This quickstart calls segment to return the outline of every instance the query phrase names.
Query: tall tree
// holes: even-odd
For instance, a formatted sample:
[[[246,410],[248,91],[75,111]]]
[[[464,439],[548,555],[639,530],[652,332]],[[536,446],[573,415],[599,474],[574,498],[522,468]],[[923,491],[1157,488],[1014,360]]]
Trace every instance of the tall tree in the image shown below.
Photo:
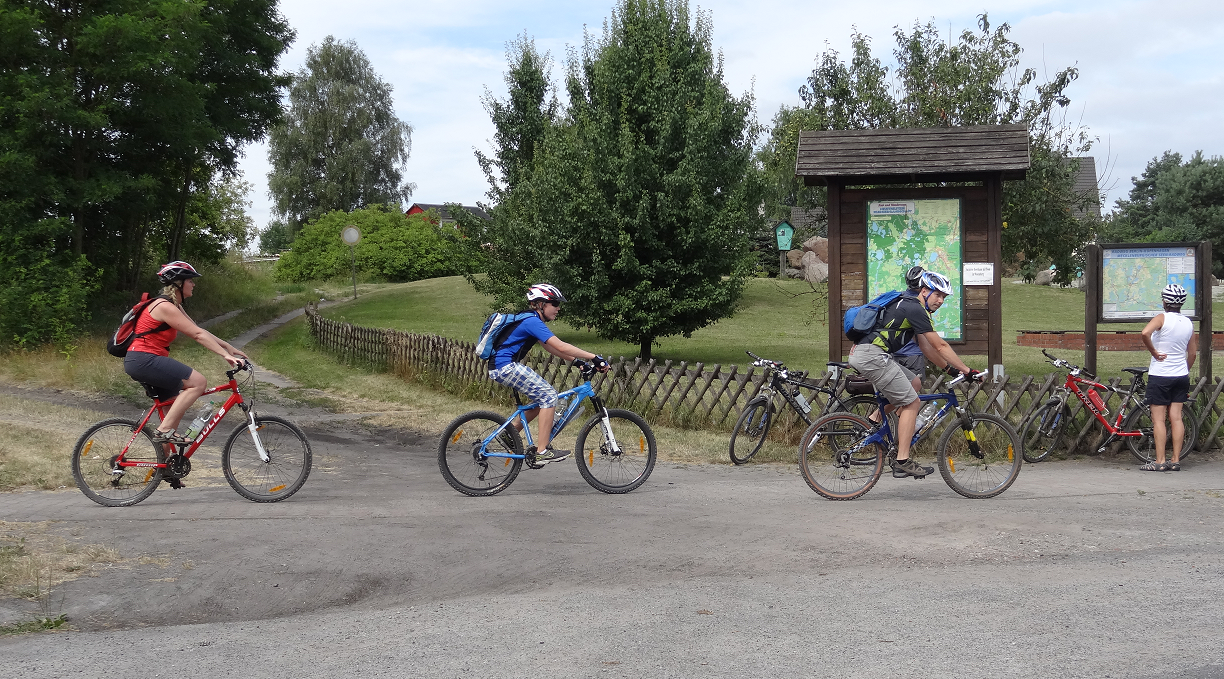
[[[487,88],[482,102],[495,127],[492,156],[476,150],[476,157],[489,183],[487,195],[495,204],[486,208],[491,219],[484,220],[455,205],[449,206],[451,215],[455,217],[470,252],[469,257],[484,275],[467,275],[475,290],[493,296],[493,307],[510,307],[523,303],[523,292],[535,274],[538,263],[533,240],[525,231],[530,219],[527,192],[518,188],[530,179],[535,167],[536,151],[559,115],[560,108],[551,80],[551,56],[547,53],[541,55],[526,34],[507,44],[506,99],[498,100]]]
[[[151,259],[185,252],[194,194],[236,171],[235,159],[242,144],[261,137],[279,112],[279,90],[284,84],[275,67],[293,35],[272,0],[149,0],[62,1],[0,0],[0,145],[0,243],[0,296],[21,302],[0,306],[0,341],[37,342],[68,337],[86,315],[90,284],[100,283],[104,290],[131,289]],[[30,307],[38,297],[57,300],[52,313]]]
[[[321,44],[310,46],[304,66],[298,71],[289,90],[289,106],[283,121],[272,129],[269,142],[269,189],[276,211],[286,219],[295,234],[304,223],[334,210],[349,211],[376,204],[399,205],[410,198],[415,185],[403,182],[402,168],[410,153],[412,126],[398,119],[394,112],[391,85],[382,80],[354,41],[338,41],[330,35]]]
[[[568,61],[566,84],[571,108],[537,151],[535,172],[526,188],[531,222],[524,233],[536,246],[538,271],[563,289],[572,302],[565,309],[568,323],[592,328],[602,337],[639,344],[641,358],[648,359],[656,338],[692,332],[732,314],[752,267],[748,235],[758,224],[762,191],[758,175],[752,171],[752,151],[757,135],[751,95],[732,97],[723,81],[722,61],[712,47],[710,16],[700,13],[693,17],[685,0],[621,0],[605,23],[602,38],[587,37],[582,50]]]
[[[915,24],[911,33],[899,27],[894,33],[893,66],[886,66],[870,54],[870,38],[857,32],[851,35],[852,55],[848,64],[833,50],[826,50],[800,92],[801,107],[782,107],[775,119],[774,131],[762,155],[768,185],[772,188],[766,211],[779,216],[790,204],[803,206],[824,199],[819,190],[803,187],[792,177],[799,129],[831,130],[900,127],[929,127],[1024,123],[1030,126],[1032,166],[1026,181],[1005,182],[1003,250],[1005,258],[1029,269],[1054,261],[1060,282],[1069,282],[1077,265],[1081,246],[1091,238],[1091,224],[1074,218],[1070,209],[1100,199],[1074,193],[1072,178],[1079,164],[1073,158],[1087,152],[1093,144],[1085,129],[1067,124],[1064,113],[1070,101],[1066,91],[1079,75],[1074,67],[1065,68],[1041,84],[1034,69],[1019,69],[1021,46],[1010,39],[1008,24],[992,27],[986,14],[979,15],[977,30],[964,30],[955,41],[943,39],[934,23]]]
[[[1118,199],[1113,218],[1101,235],[1102,240],[1108,242],[1179,242],[1209,240],[1218,243],[1224,240],[1224,158],[1217,156],[1206,158],[1200,150],[1183,162],[1180,154],[1167,150],[1162,156],[1151,160],[1140,177],[1132,177],[1134,185],[1127,199]],[[1224,246],[1212,248],[1212,272],[1218,277],[1224,277]]]

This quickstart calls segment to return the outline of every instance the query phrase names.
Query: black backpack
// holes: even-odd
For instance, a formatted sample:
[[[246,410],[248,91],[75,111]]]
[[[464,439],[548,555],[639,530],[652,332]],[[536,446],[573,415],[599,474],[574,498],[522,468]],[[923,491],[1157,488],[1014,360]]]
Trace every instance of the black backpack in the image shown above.
[[[135,329],[140,315],[154,302],[160,299],[173,301],[169,296],[161,295],[150,298],[148,293],[143,293],[141,299],[123,317],[119,326],[108,340],[106,346],[107,353],[120,358],[125,357],[132,342],[136,338],[163,331],[171,327],[164,322],[152,330],[142,333],[136,333]]]

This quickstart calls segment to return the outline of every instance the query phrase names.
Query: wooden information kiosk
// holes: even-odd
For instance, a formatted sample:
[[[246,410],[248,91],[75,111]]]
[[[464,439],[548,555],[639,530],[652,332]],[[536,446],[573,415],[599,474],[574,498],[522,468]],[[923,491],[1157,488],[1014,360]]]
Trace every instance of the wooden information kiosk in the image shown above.
[[[1026,124],[950,128],[807,131],[800,133],[796,174],[808,184],[828,186],[829,294],[829,360],[844,360],[852,345],[842,332],[841,318],[848,307],[862,304],[883,291],[905,288],[903,273],[916,263],[950,277],[955,293],[933,317],[937,329],[961,355],[987,355],[992,373],[1002,375],[1001,252],[1003,181],[1024,179],[1030,166],[1029,137]]]

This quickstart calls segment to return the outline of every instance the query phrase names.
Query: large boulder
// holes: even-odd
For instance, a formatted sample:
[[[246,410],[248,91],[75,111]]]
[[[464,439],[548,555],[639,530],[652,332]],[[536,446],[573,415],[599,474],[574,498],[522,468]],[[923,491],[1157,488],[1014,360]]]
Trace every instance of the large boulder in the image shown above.
[[[828,277],[828,265],[818,257],[816,253],[812,251],[806,251],[802,259],[802,267],[804,274],[804,279],[811,283],[819,283],[827,281]]]
[[[789,268],[789,266],[786,270],[786,278],[804,279],[804,273],[803,269],[797,268]]]
[[[822,262],[828,262],[828,238],[816,236],[809,239],[803,243],[803,250],[807,252],[812,252],[816,254]]]
[[[1052,283],[1055,273],[1055,271],[1051,269],[1044,269],[1036,274],[1033,284],[1040,285],[1049,285]]]
[[[794,249],[787,252],[787,262],[789,267],[796,268],[801,266],[804,251],[800,249]]]

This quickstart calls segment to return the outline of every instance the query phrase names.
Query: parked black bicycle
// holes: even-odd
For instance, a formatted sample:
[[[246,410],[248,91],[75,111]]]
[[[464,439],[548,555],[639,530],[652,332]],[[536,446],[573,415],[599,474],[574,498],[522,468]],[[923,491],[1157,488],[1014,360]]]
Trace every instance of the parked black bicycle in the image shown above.
[[[760,451],[772,426],[775,414],[788,405],[810,426],[814,420],[832,412],[848,412],[866,417],[877,408],[870,384],[866,383],[866,393],[844,397],[838,396],[840,379],[848,364],[843,362],[829,362],[827,366],[833,375],[825,384],[833,384],[833,388],[792,376],[788,368],[780,362],[765,359],[746,351],[754,359],[752,366],[765,368],[767,380],[759,393],[746,404],[737,421],[730,440],[730,458],[735,465],[745,464]],[[815,417],[810,416],[814,406],[801,394],[804,387],[823,398],[823,404]],[[777,396],[781,396],[783,406],[779,405]]]

